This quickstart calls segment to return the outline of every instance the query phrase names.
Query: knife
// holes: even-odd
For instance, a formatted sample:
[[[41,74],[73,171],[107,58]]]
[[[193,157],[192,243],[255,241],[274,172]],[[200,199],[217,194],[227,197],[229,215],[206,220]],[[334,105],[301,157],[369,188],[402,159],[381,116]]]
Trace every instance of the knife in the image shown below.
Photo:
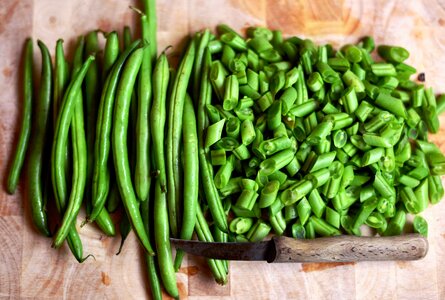
[[[269,263],[288,262],[347,262],[370,261],[407,260],[417,260],[422,258],[428,253],[428,240],[419,234],[409,234],[400,236],[376,237],[338,236],[306,240],[287,237],[275,237],[266,241],[249,243],[229,242],[204,242],[193,240],[169,239],[177,249],[181,249],[190,254],[216,259],[252,261],[265,261]]]

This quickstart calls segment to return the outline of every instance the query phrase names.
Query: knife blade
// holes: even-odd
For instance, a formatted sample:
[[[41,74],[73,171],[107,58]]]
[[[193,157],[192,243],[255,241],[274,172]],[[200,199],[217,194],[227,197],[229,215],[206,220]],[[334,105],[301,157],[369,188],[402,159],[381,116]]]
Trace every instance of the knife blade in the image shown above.
[[[399,236],[377,237],[338,236],[305,240],[283,237],[275,237],[266,241],[250,243],[227,242],[204,242],[193,240],[169,239],[177,249],[181,249],[190,254],[216,259],[254,261],[266,261],[270,263],[285,262],[347,262],[401,260],[417,260],[423,258],[428,252],[428,240],[419,234],[408,234]]]

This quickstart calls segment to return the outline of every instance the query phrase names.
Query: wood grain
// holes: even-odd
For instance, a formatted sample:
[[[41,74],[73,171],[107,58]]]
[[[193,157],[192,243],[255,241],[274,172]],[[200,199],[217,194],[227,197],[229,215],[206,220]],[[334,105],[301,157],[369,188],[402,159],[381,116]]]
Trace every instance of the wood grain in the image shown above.
[[[121,33],[124,25],[129,25],[137,31],[137,19],[128,6],[137,4],[136,0],[118,0],[98,1],[76,0],[63,1],[47,0],[2,0],[0,7],[0,179],[2,186],[0,193],[0,298],[79,299],[89,298],[124,299],[147,299],[149,294],[140,248],[134,235],[130,234],[122,253],[116,257],[119,239],[104,237],[94,225],[79,227],[83,214],[77,222],[86,254],[91,253],[97,258],[78,265],[65,246],[56,251],[50,248],[50,240],[38,236],[27,218],[22,180],[16,195],[6,195],[4,188],[5,176],[16,139],[20,117],[19,66],[21,47],[26,36],[43,39],[50,49],[54,49],[56,39],[63,37],[68,50],[78,35],[99,28],[105,31],[116,30]],[[175,46],[173,52],[179,53],[181,39],[195,31],[224,22],[241,31],[251,25],[265,25],[282,30],[285,35],[297,35],[310,38],[319,43],[331,43],[335,46],[356,41],[365,34],[375,36],[376,42],[403,45],[412,52],[408,62],[426,74],[426,85],[434,87],[437,93],[445,93],[445,0],[414,0],[410,1],[392,0],[229,0],[157,0],[159,51],[170,45]],[[204,260],[188,257],[177,276],[181,298],[198,299],[420,299],[445,299],[445,201],[422,213],[429,222],[430,230],[429,238],[430,250],[425,259],[417,262],[370,262],[351,264],[279,264],[232,262],[230,268],[230,283],[224,287],[218,286],[209,276]],[[439,133],[430,137],[445,152],[445,115],[440,117],[442,125]],[[39,70],[39,54],[35,51],[37,73]]]

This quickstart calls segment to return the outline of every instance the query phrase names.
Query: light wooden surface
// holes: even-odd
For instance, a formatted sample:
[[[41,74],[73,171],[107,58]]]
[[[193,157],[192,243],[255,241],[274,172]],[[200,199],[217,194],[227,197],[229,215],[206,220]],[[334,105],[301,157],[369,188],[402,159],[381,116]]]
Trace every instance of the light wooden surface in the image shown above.
[[[30,223],[22,182],[15,196],[8,196],[4,190],[5,176],[17,134],[21,107],[18,97],[18,74],[19,56],[24,39],[28,36],[43,39],[52,50],[58,37],[63,37],[68,45],[72,44],[76,36],[97,28],[107,31],[114,29],[121,31],[124,23],[136,27],[136,17],[127,7],[135,2],[119,0],[96,1],[78,0],[0,0],[0,181],[2,185],[0,192],[0,298],[79,299],[141,299],[149,297],[140,248],[135,237],[131,234],[120,256],[114,255],[118,248],[119,238],[106,238],[93,226],[86,226],[80,230],[86,253],[93,253],[97,259],[78,264],[71,255],[66,246],[57,251],[50,248],[51,241],[37,235]],[[360,36],[373,35],[378,43],[392,43],[404,46],[411,51],[410,63],[426,74],[426,85],[434,87],[437,93],[445,92],[445,1],[433,0],[381,1],[348,1],[320,0],[316,1],[230,0],[159,0],[157,5],[159,50],[175,44],[188,33],[224,22],[239,30],[251,25],[266,25],[275,29],[282,29],[286,35],[298,35],[312,38],[318,42],[330,42],[337,46],[349,42],[355,42]],[[275,264],[242,262],[230,263],[230,283],[224,287],[217,286],[213,281],[203,260],[189,258],[177,276],[181,297],[192,299],[285,299],[445,299],[445,201],[423,212],[430,225],[430,251],[424,260],[412,262],[342,263],[337,265],[315,264]],[[431,137],[445,152],[444,124],[439,134]],[[445,125],[445,116],[440,119]]]

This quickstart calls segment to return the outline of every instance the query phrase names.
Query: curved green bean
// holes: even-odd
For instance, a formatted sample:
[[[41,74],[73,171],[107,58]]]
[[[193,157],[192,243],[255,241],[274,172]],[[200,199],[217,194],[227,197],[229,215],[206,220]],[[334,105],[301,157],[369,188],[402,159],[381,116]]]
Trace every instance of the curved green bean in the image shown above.
[[[178,232],[179,210],[178,208],[181,191],[180,152],[180,145],[182,125],[182,119],[185,97],[189,80],[192,70],[195,54],[195,44],[191,41],[183,58],[178,69],[171,95],[170,102],[170,107],[168,115],[167,140],[167,148],[166,152],[167,162],[167,183],[168,195],[167,193],[169,213],[170,225],[173,236],[178,236]]]
[[[147,235],[144,228],[139,210],[139,205],[133,187],[131,180],[131,174],[128,156],[127,140],[128,120],[131,97],[132,92],[142,60],[143,54],[143,49],[139,48],[133,52],[126,63],[117,91],[112,132],[112,149],[117,181],[124,206],[133,228],[141,243],[150,255],[154,254]]]
[[[81,88],[82,83],[90,66],[94,60],[94,56],[89,57],[83,66],[81,66],[84,47],[84,40],[81,36],[75,55],[74,60],[73,73],[75,77],[85,69],[85,75],[81,78],[79,86],[71,86],[68,91],[68,96],[64,99],[56,125],[55,141],[63,144],[66,140],[62,134],[65,129],[67,134],[71,123],[71,134],[73,154],[73,169],[71,193],[63,217],[61,224],[54,237],[53,246],[57,248],[63,243],[74,224],[82,203],[86,183],[87,171],[87,148],[84,128],[83,103]],[[83,69],[86,64],[87,68]]]
[[[44,195],[42,178],[44,167],[44,150],[48,132],[51,99],[52,79],[52,69],[50,53],[43,42],[38,41],[38,45],[40,49],[42,57],[42,64],[41,79],[39,93],[33,113],[32,132],[28,157],[27,172],[28,194],[31,204],[31,212],[33,223],[39,231],[46,236],[50,236],[50,231],[48,227],[48,220],[46,210],[47,195]]]
[[[190,97],[186,94],[183,117],[183,167],[185,176],[184,176],[183,207],[183,217],[180,235],[180,239],[191,239],[195,225],[196,215],[196,208],[198,204],[199,176],[198,140],[197,134],[195,112],[194,113],[193,103]],[[184,255],[184,251],[178,250],[175,259],[175,269],[179,270]]]
[[[157,170],[162,192],[166,192],[166,177],[165,162],[164,139],[164,131],[166,119],[166,98],[169,81],[169,67],[166,55],[163,52],[159,57],[155,66],[153,74],[153,102],[150,113],[150,127],[152,134],[153,145],[154,167]]]
[[[136,140],[135,138],[136,156],[134,181],[135,191],[137,196],[140,201],[144,201],[147,200],[151,180],[150,173],[150,152],[151,136],[148,124],[149,124],[149,116],[152,98],[152,78],[151,45],[146,45],[143,50],[143,58],[139,73],[137,110],[136,123]],[[142,38],[144,40],[150,40],[150,35],[148,25],[147,16],[143,15],[141,16]]]
[[[15,154],[9,171],[9,175],[7,181],[7,190],[9,194],[13,194],[16,190],[28,146],[30,136],[31,128],[33,93],[33,42],[31,38],[28,38],[25,43],[24,50],[23,89],[23,112],[21,128]]]
[[[96,127],[96,138],[95,143],[92,194],[92,199],[93,209],[88,219],[88,220],[93,222],[104,206],[109,189],[109,183],[110,177],[108,164],[110,148],[110,141],[112,122],[112,117],[116,91],[120,72],[126,59],[140,43],[139,39],[130,45],[124,52],[120,54],[108,76],[104,86],[99,105]]]

